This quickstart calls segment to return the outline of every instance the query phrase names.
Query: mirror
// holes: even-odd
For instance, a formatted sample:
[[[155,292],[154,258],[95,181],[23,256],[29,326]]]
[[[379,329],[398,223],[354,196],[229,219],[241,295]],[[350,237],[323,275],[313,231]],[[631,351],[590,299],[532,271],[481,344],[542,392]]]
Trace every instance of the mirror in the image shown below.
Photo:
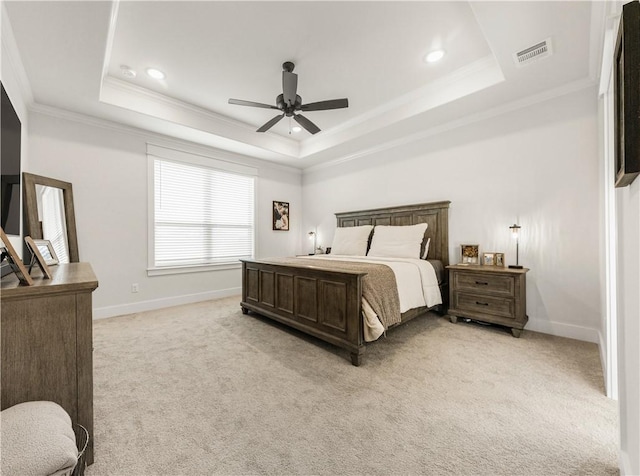
[[[25,224],[25,234],[35,239],[44,239],[50,241],[58,257],[59,263],[79,262],[79,256],[76,229],[72,187],[71,183],[32,174],[23,172]]]

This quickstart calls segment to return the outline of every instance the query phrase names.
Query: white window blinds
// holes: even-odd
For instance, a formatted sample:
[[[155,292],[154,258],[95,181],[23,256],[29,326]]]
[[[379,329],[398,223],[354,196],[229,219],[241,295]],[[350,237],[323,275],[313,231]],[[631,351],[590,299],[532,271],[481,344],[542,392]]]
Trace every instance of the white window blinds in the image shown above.
[[[215,169],[198,164],[179,162],[153,157],[153,183],[154,187],[153,204],[154,221],[153,226],[153,268],[207,265],[237,262],[240,258],[253,258],[254,246],[254,177]]]

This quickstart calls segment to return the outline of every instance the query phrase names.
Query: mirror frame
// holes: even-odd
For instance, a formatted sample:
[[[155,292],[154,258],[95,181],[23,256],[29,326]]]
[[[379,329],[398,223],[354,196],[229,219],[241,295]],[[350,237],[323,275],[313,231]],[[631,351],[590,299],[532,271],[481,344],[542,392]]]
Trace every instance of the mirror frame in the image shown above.
[[[79,256],[76,227],[75,212],[72,187],[71,183],[51,178],[23,172],[24,200],[25,234],[34,239],[44,239],[39,225],[37,204],[36,185],[48,186],[60,189],[62,189],[69,250],[69,256],[70,262],[79,262]]]

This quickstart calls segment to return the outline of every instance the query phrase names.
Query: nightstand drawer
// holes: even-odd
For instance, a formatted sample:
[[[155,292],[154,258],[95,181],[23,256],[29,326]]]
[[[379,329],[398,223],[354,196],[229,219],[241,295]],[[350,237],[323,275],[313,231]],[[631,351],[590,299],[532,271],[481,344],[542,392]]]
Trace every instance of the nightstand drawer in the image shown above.
[[[515,300],[507,298],[459,292],[454,292],[454,301],[451,306],[460,311],[466,311],[475,314],[484,314],[508,318],[515,319]]]
[[[492,275],[486,273],[482,274],[478,273],[464,273],[454,272],[454,289],[475,292],[497,294],[507,296],[514,296],[515,283],[514,278],[510,276]]]

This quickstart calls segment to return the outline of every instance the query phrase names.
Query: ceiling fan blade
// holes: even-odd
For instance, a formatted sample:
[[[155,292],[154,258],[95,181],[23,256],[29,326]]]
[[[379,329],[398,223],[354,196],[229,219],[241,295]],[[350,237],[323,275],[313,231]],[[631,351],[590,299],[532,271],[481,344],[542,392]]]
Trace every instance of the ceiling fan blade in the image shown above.
[[[289,106],[293,106],[296,101],[297,85],[297,74],[287,71],[283,71],[283,95],[285,104]]]
[[[286,114],[282,114],[273,118],[266,123],[258,129],[257,128],[257,132],[265,132],[268,130],[281,120],[285,115]]]
[[[320,132],[320,130],[315,124],[305,117],[300,114],[293,116],[294,120],[300,124],[305,129],[312,134],[317,134],[315,133]]]
[[[245,106],[249,106],[256,107],[274,109],[279,109],[278,107],[271,105],[260,103],[255,102],[236,99],[229,99],[228,102],[230,104]]]
[[[300,110],[305,111],[311,111],[326,110],[344,108],[348,108],[348,101],[347,97],[342,99],[338,99],[322,101],[306,104],[300,105]]]

